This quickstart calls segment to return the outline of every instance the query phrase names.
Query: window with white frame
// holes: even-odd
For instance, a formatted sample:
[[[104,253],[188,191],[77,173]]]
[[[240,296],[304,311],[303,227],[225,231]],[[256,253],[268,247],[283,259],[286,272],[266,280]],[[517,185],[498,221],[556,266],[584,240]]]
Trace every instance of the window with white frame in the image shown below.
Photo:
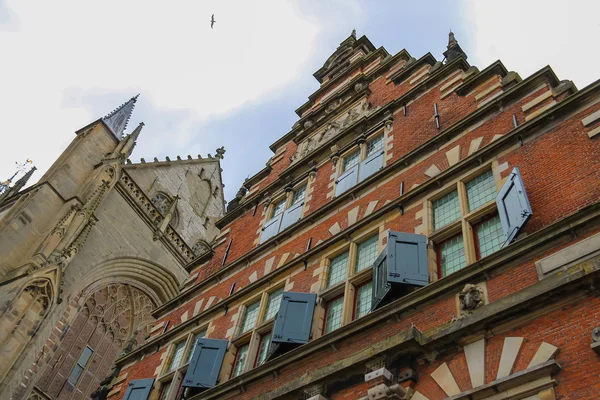
[[[158,386],[159,400],[173,400],[178,399],[181,393],[183,379],[186,373],[190,360],[197,345],[197,341],[206,336],[206,331],[203,329],[198,331],[193,332],[181,337],[169,346],[167,360],[158,379],[159,384]]]
[[[280,197],[269,206],[267,213],[269,217],[263,226],[261,236],[261,243],[276,235],[290,226],[302,218],[304,203],[307,187],[307,183],[302,183]]]
[[[379,253],[379,233],[363,234],[349,244],[347,248],[326,259],[326,274],[321,292],[321,296],[324,301],[323,320],[323,334],[327,334],[354,320],[363,316],[371,311],[372,291],[372,266]]]
[[[369,176],[375,173],[384,166],[384,142],[385,138],[382,132],[371,137],[364,143],[342,155],[339,166],[339,176],[336,182],[335,196],[338,196]]]
[[[441,195],[431,201],[432,219],[430,237],[435,244],[436,259],[438,266],[438,275],[442,277],[462,269],[467,265],[500,249],[503,243],[503,233],[495,202],[497,191],[496,181],[490,167],[453,185]]]

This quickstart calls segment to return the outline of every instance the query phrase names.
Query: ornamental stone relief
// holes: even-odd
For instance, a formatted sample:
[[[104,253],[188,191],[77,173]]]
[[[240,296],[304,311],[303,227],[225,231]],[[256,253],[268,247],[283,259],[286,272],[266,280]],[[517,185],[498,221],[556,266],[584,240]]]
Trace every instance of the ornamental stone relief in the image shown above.
[[[372,108],[370,102],[364,101],[354,106],[334,120],[326,124],[325,127],[313,135],[305,139],[299,144],[296,152],[292,157],[292,162],[294,163],[303,158],[324,143],[325,143],[351,125],[359,119],[370,115],[377,111],[379,107]]]

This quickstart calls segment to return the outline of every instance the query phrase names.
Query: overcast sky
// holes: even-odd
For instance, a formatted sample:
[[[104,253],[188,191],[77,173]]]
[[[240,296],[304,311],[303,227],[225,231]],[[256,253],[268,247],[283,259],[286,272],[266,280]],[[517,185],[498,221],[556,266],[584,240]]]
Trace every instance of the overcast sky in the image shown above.
[[[551,65],[560,79],[572,79],[580,89],[600,78],[600,54],[592,44],[600,37],[600,1],[569,0],[439,1],[361,1],[355,0],[309,1],[260,0],[155,2],[151,1],[46,1],[0,0],[0,135],[1,141],[0,180],[8,178],[15,171],[15,163],[31,158],[40,171],[34,177],[39,178],[74,137],[74,131],[104,115],[135,94],[141,93],[129,129],[142,121],[146,124],[131,160],[172,157],[212,153],[222,145],[227,150],[223,163],[226,200],[231,200],[246,177],[262,169],[271,154],[268,146],[290,130],[297,117],[294,112],[319,85],[312,75],[353,29],[394,54],[405,47],[416,59],[429,51],[440,60],[451,28],[471,63],[482,69],[499,58],[524,78],[546,65]],[[210,17],[214,12],[217,23],[210,30]]]

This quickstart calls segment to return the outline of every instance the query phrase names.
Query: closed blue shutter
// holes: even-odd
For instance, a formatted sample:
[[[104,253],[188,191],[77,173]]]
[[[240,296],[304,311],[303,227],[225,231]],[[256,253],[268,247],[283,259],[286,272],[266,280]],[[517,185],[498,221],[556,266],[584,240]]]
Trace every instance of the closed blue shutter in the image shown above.
[[[302,209],[304,202],[301,202],[292,206],[284,212],[281,225],[280,231],[282,231],[299,220],[301,219]]]
[[[261,236],[261,243],[265,242],[265,241],[279,233],[283,213],[281,213],[276,216],[264,224],[263,229]]]
[[[496,202],[505,240],[503,246],[509,244],[517,235],[532,215],[532,210],[526,193],[521,175],[518,167],[515,167],[502,187],[496,198]]]
[[[338,196],[343,193],[350,188],[357,184],[358,180],[358,171],[359,165],[355,165],[355,166],[346,171],[340,176],[336,182],[336,188],[335,195]]]
[[[147,379],[143,379],[133,380],[129,382],[126,392],[122,400],[146,400],[148,397],[152,388],[155,378],[149,378]]]
[[[223,359],[227,349],[228,341],[224,340],[199,338],[188,367],[183,383],[183,387],[210,388],[216,386]]]
[[[420,286],[426,286],[429,282],[429,277],[427,257],[427,241],[424,235],[390,231],[388,235],[388,281],[398,283]]]
[[[302,344],[307,343],[310,339],[310,335],[314,310],[316,302],[316,294],[288,292],[283,292],[279,311],[276,318],[273,330],[272,343],[289,343]]]
[[[426,286],[429,282],[429,274],[427,254],[427,238],[423,235],[389,231],[387,245],[383,252],[379,255],[374,264],[374,280],[372,300],[372,311],[384,304],[384,300],[389,301],[407,294],[407,288],[417,286]]]
[[[384,151],[382,150],[374,154],[373,154],[362,162],[360,165],[359,177],[359,181],[361,181],[375,173],[383,167],[383,163]]]

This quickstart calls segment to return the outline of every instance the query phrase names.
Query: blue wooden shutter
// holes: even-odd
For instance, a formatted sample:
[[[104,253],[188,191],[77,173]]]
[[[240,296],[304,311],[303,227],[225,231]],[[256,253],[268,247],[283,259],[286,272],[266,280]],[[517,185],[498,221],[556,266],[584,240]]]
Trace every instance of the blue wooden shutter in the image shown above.
[[[383,162],[384,152],[385,151],[381,150],[372,155],[366,159],[360,164],[359,179],[361,181],[375,173],[383,167]]]
[[[496,198],[496,202],[505,240],[503,246],[509,244],[517,235],[532,215],[532,210],[526,193],[521,175],[518,167],[515,167],[502,187]]]
[[[420,286],[426,286],[429,282],[429,276],[427,254],[427,238],[423,235],[389,231],[388,237],[388,281],[392,282]]]
[[[372,310],[375,310],[387,295],[391,288],[391,286],[388,282],[387,275],[388,275],[387,268],[387,249],[383,249],[385,250],[379,255],[374,263],[373,289],[372,294]]]
[[[262,229],[261,239],[261,243],[265,242],[265,241],[279,233],[283,213],[281,213],[276,216],[270,220],[265,223]]]
[[[337,179],[336,184],[336,188],[335,195],[338,196],[343,193],[350,188],[357,184],[358,180],[358,171],[359,165],[355,165],[355,166],[346,171]]]
[[[279,311],[276,318],[273,330],[272,343],[288,343],[303,344],[309,342],[313,316],[316,300],[316,294],[288,292],[283,292]]]
[[[211,388],[216,386],[223,359],[227,349],[228,341],[224,340],[199,338],[197,344],[189,364],[182,386],[188,387],[205,388]]]
[[[284,212],[281,225],[280,231],[282,231],[299,220],[301,219],[302,212],[302,208],[304,204],[303,200],[297,204],[292,206]]]
[[[133,380],[129,382],[126,392],[122,400],[146,400],[148,397],[152,388],[155,378],[149,378],[147,379],[143,379]]]

